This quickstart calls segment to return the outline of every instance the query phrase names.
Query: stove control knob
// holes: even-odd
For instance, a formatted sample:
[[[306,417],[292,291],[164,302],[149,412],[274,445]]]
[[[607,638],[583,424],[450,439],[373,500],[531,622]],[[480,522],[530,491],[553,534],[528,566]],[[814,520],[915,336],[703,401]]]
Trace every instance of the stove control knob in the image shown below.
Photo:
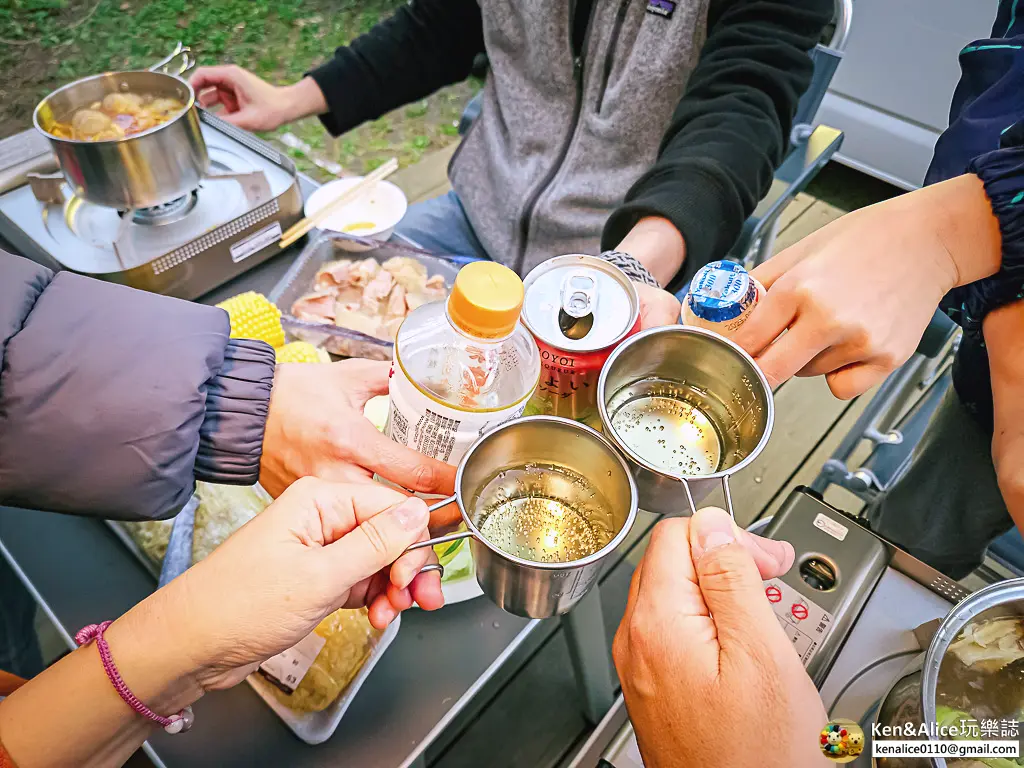
[[[804,582],[816,590],[826,592],[834,589],[838,581],[835,567],[828,561],[821,557],[812,555],[804,559],[800,564],[799,573]]]

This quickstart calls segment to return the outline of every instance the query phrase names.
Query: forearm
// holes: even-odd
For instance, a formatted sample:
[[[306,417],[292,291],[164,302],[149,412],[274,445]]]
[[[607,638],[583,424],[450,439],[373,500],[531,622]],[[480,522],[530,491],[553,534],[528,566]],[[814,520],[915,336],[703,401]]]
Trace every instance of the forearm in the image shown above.
[[[1002,239],[998,222],[980,179],[973,174],[966,174],[941,183],[928,186],[883,204],[890,204],[897,210],[899,215],[908,217],[924,232],[933,232],[937,247],[937,256],[945,260],[953,271],[950,273],[951,287],[962,286],[995,274],[999,269],[1001,261]]]
[[[67,766],[99,766],[120,765],[143,744],[156,726],[132,710],[119,696],[104,671],[95,642],[62,659],[0,703],[0,741],[19,768],[63,768]],[[193,679],[185,642],[180,642],[162,591],[147,599],[109,627],[105,633],[114,661],[128,688],[153,711],[166,717],[195,702],[203,691]]]
[[[337,135],[402,105],[427,96],[443,86],[464,80],[470,73],[475,56],[484,50],[482,17],[477,0],[413,0],[391,17],[345,47],[338,49],[332,59],[310,73],[325,101],[322,117],[325,126],[332,134]]]
[[[985,319],[983,329],[989,359],[993,404],[993,430],[992,455],[1000,490],[1007,508],[1019,530],[1024,531],[1024,300],[993,310]]]
[[[639,221],[614,249],[627,253],[640,261],[662,286],[667,286],[672,279],[681,269],[685,256],[685,242],[677,227],[670,220],[660,217],[647,217]]]
[[[275,352],[266,342],[247,339],[233,339],[226,345],[222,367],[206,384],[205,416],[199,431],[199,440],[194,467],[195,479],[221,484],[252,485],[258,481],[264,436],[276,366]]]
[[[323,92],[315,80],[310,76],[306,76],[294,84],[281,88],[280,93],[283,101],[282,108],[281,123],[289,123],[307,117],[324,114],[328,111],[328,105]]]
[[[251,485],[257,481],[275,361],[273,350],[263,342],[229,339],[229,319],[223,310],[139,291],[70,273],[52,276],[24,259],[0,253],[0,439],[0,504],[129,520],[167,517],[177,513],[193,494],[195,475],[210,481]]]
[[[685,242],[685,256],[679,278],[685,280],[708,261],[724,256],[740,232],[743,223],[770,186],[774,170],[783,158],[797,102],[811,80],[812,64],[807,51],[814,46],[834,7],[831,0],[766,1],[716,0],[709,11],[709,35],[698,64],[665,133],[656,163],[628,192],[623,205],[610,216],[604,232],[603,248],[613,248],[645,217],[661,217],[675,224]]]
[[[10,695],[15,690],[26,682],[23,678],[17,676],[0,670],[0,697]]]

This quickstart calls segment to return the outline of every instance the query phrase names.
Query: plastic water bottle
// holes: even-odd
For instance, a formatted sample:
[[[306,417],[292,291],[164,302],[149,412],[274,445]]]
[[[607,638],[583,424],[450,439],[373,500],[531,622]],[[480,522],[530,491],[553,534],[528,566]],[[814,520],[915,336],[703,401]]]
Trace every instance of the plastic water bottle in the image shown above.
[[[391,439],[438,460],[456,465],[479,436],[505,422],[521,416],[541,377],[539,353],[533,337],[519,321],[524,299],[523,281],[510,269],[494,262],[475,262],[461,268],[448,301],[425,304],[409,314],[398,331],[389,386],[390,404],[386,432]]]

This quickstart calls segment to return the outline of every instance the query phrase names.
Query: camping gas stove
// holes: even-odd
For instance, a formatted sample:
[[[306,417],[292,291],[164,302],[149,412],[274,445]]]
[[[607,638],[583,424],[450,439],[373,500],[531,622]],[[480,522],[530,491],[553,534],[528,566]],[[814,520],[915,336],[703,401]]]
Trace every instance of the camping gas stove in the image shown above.
[[[186,299],[194,299],[278,253],[280,235],[301,216],[302,198],[294,163],[272,147],[201,109],[202,132],[210,157],[210,169],[197,190],[155,208],[122,211],[93,204],[77,197],[61,175],[47,140],[32,129],[0,141],[0,233],[19,253],[54,269],[66,269],[126,285]]]
[[[946,615],[955,603],[967,596],[968,590],[864,528],[858,522],[803,488],[794,491],[776,516],[756,530],[764,536],[791,541],[797,554],[794,566],[784,577],[765,582],[766,595],[779,621],[820,692],[830,717],[857,720],[868,734],[878,703],[905,665],[923,649],[917,629]],[[570,768],[643,768],[636,740],[621,697],[571,763]],[[866,749],[850,768],[871,768],[870,749]]]

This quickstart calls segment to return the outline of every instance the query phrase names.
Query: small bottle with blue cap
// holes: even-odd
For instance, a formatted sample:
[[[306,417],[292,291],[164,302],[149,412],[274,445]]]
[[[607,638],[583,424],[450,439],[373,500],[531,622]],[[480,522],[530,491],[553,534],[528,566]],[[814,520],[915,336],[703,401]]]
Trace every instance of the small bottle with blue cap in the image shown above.
[[[698,271],[691,282],[689,291],[682,305],[681,322],[685,325],[706,328],[728,338],[738,330],[749,316],[757,302],[765,293],[765,288],[738,263],[727,261],[716,261],[708,264]]]

